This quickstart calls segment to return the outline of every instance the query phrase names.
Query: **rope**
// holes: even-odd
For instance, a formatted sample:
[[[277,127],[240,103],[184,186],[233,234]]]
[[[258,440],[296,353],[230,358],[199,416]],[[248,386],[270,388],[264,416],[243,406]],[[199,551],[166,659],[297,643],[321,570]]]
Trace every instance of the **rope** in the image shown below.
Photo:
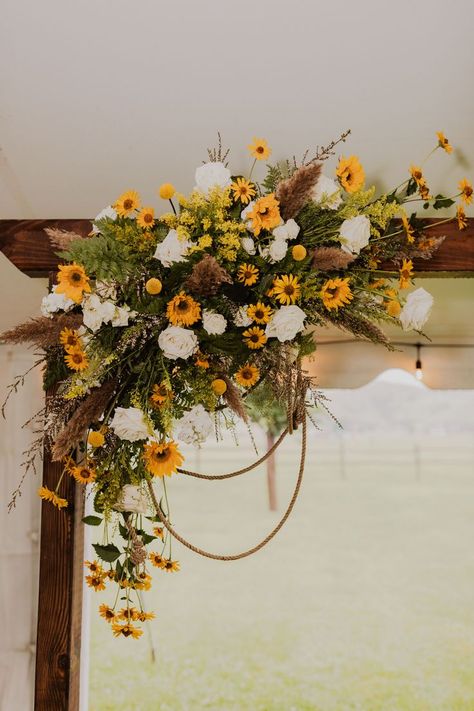
[[[216,560],[231,561],[242,559],[258,551],[262,548],[275,536],[285,523],[292,511],[299,493],[303,476],[305,463],[307,438],[307,427],[306,416],[303,414],[302,423],[302,433],[301,452],[299,470],[297,480],[293,494],[289,504],[283,516],[273,530],[258,544],[252,548],[237,554],[231,555],[221,555],[208,552],[190,543],[174,530],[163,513],[156,498],[152,483],[148,482],[149,491],[158,517],[161,522],[173,537],[190,550],[202,556]]]

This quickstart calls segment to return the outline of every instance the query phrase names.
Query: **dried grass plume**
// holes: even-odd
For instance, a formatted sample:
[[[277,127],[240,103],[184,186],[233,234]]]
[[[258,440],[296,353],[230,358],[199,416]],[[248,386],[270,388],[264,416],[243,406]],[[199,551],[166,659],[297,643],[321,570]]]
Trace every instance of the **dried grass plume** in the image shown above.
[[[294,172],[292,176],[280,182],[276,189],[276,197],[280,203],[280,212],[283,219],[286,220],[296,217],[307,201],[320,176],[322,168],[321,163],[313,163],[309,165],[303,165]]]

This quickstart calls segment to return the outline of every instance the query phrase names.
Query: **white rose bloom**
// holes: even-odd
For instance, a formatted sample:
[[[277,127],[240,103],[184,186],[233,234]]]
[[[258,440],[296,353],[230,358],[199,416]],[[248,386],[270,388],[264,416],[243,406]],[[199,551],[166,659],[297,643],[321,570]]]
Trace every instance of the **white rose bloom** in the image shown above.
[[[68,298],[63,293],[56,293],[57,286],[55,284],[51,293],[44,297],[43,298],[41,304],[41,314],[51,319],[53,314],[61,310],[64,311],[68,311],[76,305],[74,301]]]
[[[94,219],[94,223],[104,218],[108,218],[115,221],[117,217],[117,214],[115,210],[112,206],[108,206],[100,211],[98,215]],[[97,235],[100,231],[99,227],[94,224],[92,228],[92,233]]]
[[[275,228],[272,233],[276,239],[289,240],[296,239],[300,231],[300,227],[299,226],[294,219],[291,219],[286,222]]]
[[[340,228],[340,239],[342,250],[351,254],[359,254],[360,250],[369,243],[370,233],[370,221],[365,215],[360,215],[353,218],[344,220]]]
[[[250,255],[254,255],[256,252],[255,244],[254,240],[250,237],[245,237],[241,239],[241,244],[243,249]]]
[[[196,189],[206,194],[214,187],[218,186],[224,188],[228,187],[231,183],[231,174],[229,169],[225,167],[222,162],[208,162],[196,169],[195,174]]]
[[[111,320],[112,326],[117,327],[123,327],[128,326],[129,317],[130,318],[136,317],[136,312],[131,310],[129,306],[125,304],[122,308],[117,306],[116,305],[114,314]]]
[[[188,240],[180,240],[175,229],[170,229],[164,240],[157,245],[156,250],[153,256],[161,262],[164,267],[169,267],[174,263],[186,261],[185,256],[191,244]]]
[[[114,430],[115,434],[121,439],[133,442],[146,439],[150,436],[149,428],[144,418],[144,414],[139,408],[131,407],[127,408],[117,407],[115,410],[114,416],[110,423],[110,427]]]
[[[208,310],[204,309],[202,313],[202,321],[204,330],[210,335],[220,335],[224,333],[226,329],[227,323],[226,319],[221,314]]]
[[[283,306],[275,312],[271,320],[267,325],[265,331],[267,337],[276,337],[281,342],[293,340],[298,332],[304,330],[304,320],[307,318],[305,313],[298,305],[292,305],[288,306]]]
[[[161,332],[158,338],[158,344],[166,357],[174,360],[178,358],[187,359],[198,349],[198,340],[194,332],[191,330],[175,326],[168,326],[165,330]]]
[[[237,327],[247,327],[251,325],[252,321],[248,315],[248,305],[244,305],[239,308],[237,313],[234,319],[234,322]]]
[[[333,210],[336,210],[342,202],[342,199],[340,193],[340,189],[336,182],[324,175],[321,175],[312,193],[312,198],[315,202],[320,203],[321,207]]]
[[[188,444],[192,444],[196,446],[204,442],[211,433],[213,429],[213,421],[203,406],[199,404],[186,413],[177,423],[176,428],[178,438]]]
[[[272,241],[269,246],[269,256],[272,262],[281,261],[285,256],[287,252],[288,248],[288,244],[286,240],[277,238]]]
[[[117,297],[117,291],[115,285],[111,282],[102,281],[98,280],[95,285],[95,292],[100,298],[105,299],[109,299],[115,301]]]
[[[412,329],[419,330],[423,327],[429,316],[434,302],[433,296],[423,288],[419,288],[409,294],[399,316],[401,322],[404,330],[408,330]]]
[[[116,307],[114,303],[110,301],[101,301],[99,297],[95,294],[88,294],[85,298],[82,304],[83,312],[83,322],[85,326],[94,332],[98,331],[101,325],[111,321],[115,315]]]
[[[143,514],[146,514],[148,510],[148,500],[146,496],[140,488],[140,487],[132,485],[123,486],[119,497],[113,508],[118,511]]]

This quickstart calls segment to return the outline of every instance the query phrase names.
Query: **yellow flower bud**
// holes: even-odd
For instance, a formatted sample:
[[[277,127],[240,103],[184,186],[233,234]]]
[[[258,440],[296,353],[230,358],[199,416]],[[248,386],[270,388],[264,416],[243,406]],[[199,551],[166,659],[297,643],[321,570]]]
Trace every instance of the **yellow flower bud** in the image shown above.
[[[211,386],[215,394],[219,396],[224,394],[225,393],[227,389],[227,385],[224,380],[220,379],[216,379],[212,381]]]
[[[159,191],[159,195],[161,199],[167,200],[171,199],[174,195],[176,191],[174,186],[170,183],[165,183],[160,186]]]
[[[88,444],[89,444],[93,447],[100,447],[104,444],[105,438],[103,434],[99,431],[91,431],[88,436]]]
[[[151,295],[155,295],[159,294],[162,290],[162,283],[159,279],[155,278],[151,278],[146,282],[145,287],[146,291]]]
[[[305,247],[302,245],[295,245],[292,249],[292,255],[294,260],[296,261],[300,261],[304,260],[307,255],[307,251]]]

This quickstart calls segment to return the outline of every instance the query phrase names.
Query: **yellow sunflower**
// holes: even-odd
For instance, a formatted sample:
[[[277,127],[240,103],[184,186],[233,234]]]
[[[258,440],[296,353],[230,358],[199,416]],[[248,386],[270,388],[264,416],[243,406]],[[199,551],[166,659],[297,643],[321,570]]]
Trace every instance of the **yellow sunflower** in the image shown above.
[[[89,362],[84,352],[80,350],[75,350],[66,354],[64,358],[66,364],[71,370],[80,371],[84,370],[89,366]]]
[[[59,265],[59,270],[57,276],[58,284],[56,288],[56,293],[62,293],[68,298],[72,300],[76,303],[81,303],[84,292],[91,292],[91,288],[89,284],[89,277],[87,276],[83,267],[75,263],[69,265]]]
[[[349,303],[354,298],[349,285],[349,278],[342,279],[338,277],[333,279],[329,279],[323,286],[320,294],[324,304],[328,310],[336,309]]]
[[[106,587],[104,581],[104,575],[102,574],[96,573],[85,577],[85,580],[88,586],[97,591],[95,592],[105,590]]]
[[[412,226],[411,226],[405,213],[402,213],[401,217],[402,223],[403,228],[405,232],[407,240],[410,244],[414,242],[414,230]]]
[[[385,308],[388,314],[393,317],[397,317],[401,311],[401,305],[397,298],[398,296],[396,289],[386,289],[385,292],[387,299],[385,303]]]
[[[458,229],[461,230],[465,229],[467,226],[467,220],[466,215],[464,209],[462,205],[458,205],[456,211],[456,217],[458,225]]]
[[[183,463],[184,459],[178,448],[176,443],[172,440],[162,443],[155,442],[145,445],[143,454],[147,470],[155,476],[161,477],[166,476],[170,476],[177,471],[178,467]]]
[[[172,399],[173,395],[172,391],[167,387],[166,383],[159,384],[154,384],[152,394],[150,398],[153,404],[159,407],[167,402]]]
[[[404,259],[400,271],[399,285],[400,289],[405,289],[409,287],[411,283],[411,278],[413,275],[413,264],[411,260]]]
[[[113,622],[112,627],[114,636],[117,637],[122,636],[127,638],[132,637],[135,639],[139,638],[143,634],[143,630],[129,623],[122,625]]]
[[[201,307],[191,296],[187,295],[182,291],[168,303],[166,313],[169,320],[174,326],[187,326],[192,325],[200,319],[201,315]]]
[[[254,385],[258,382],[260,375],[259,369],[255,366],[250,364],[246,364],[239,369],[235,375],[235,379],[237,383],[246,388],[250,387]]]
[[[258,236],[262,229],[271,230],[279,225],[281,221],[281,217],[279,209],[279,202],[275,197],[274,193],[270,193],[270,194],[256,200],[252,210],[248,213],[247,218],[252,221],[252,229],[255,235]]]
[[[297,277],[296,277],[291,274],[287,275],[286,274],[274,279],[272,289],[273,295],[280,303],[285,305],[294,304],[300,295],[300,285]]]
[[[125,217],[129,216],[132,212],[140,207],[140,198],[138,192],[131,190],[127,191],[121,195],[113,206],[119,216]]]
[[[137,575],[137,581],[132,584],[135,589],[149,591],[151,588],[152,579],[150,575],[144,572],[142,572]]]
[[[164,539],[164,530],[162,526],[157,526],[153,528],[153,532],[155,536],[156,536],[162,540]]]
[[[254,136],[252,144],[249,145],[248,148],[252,156],[257,160],[263,160],[268,158],[271,154],[271,150],[266,140],[261,138],[255,138]]]
[[[121,620],[130,621],[135,621],[139,619],[139,611],[135,607],[131,606],[131,607],[122,608],[117,614],[117,618]]]
[[[160,568],[163,568],[165,560],[164,559],[161,555],[157,553],[153,552],[149,553],[149,558],[153,566]]]
[[[346,159],[343,155],[340,159],[337,167],[336,172],[340,185],[349,193],[354,193],[364,186],[365,176],[364,170],[357,156],[353,155]]]
[[[236,203],[239,199],[242,204],[248,204],[253,196],[255,196],[256,193],[254,185],[249,181],[244,178],[239,177],[231,184],[231,188],[234,194],[233,196]]]
[[[253,265],[244,263],[239,268],[237,274],[237,280],[244,283],[245,286],[251,286],[257,282],[259,275],[259,269]]]
[[[95,573],[99,574],[103,573],[103,570],[101,565],[95,560],[91,562],[89,561],[84,561],[84,565],[89,569],[91,573]]]
[[[116,618],[116,614],[112,608],[105,604],[101,604],[99,607],[99,612],[100,616],[104,618],[108,623],[114,622]]]
[[[143,207],[138,215],[136,219],[137,224],[141,227],[146,230],[150,229],[154,226],[155,222],[154,215],[154,207]]]
[[[443,132],[437,132],[436,134],[438,138],[438,145],[443,149],[449,154],[453,152],[453,147],[449,144],[449,140],[448,139],[444,134]]]
[[[251,327],[243,332],[244,341],[250,349],[258,349],[262,348],[267,341],[267,337],[265,334],[264,330],[258,327]]]
[[[427,200],[430,198],[428,186],[422,172],[422,169],[418,166],[410,165],[410,174],[413,180],[416,182],[420,196],[423,199]]]
[[[265,305],[261,302],[257,302],[257,304],[251,305],[248,307],[247,312],[248,317],[253,321],[259,324],[267,324],[270,320],[273,311],[270,306]]]
[[[65,350],[69,353],[71,349],[73,350],[81,348],[81,341],[80,337],[78,333],[75,329],[64,328],[60,333],[59,339]]]
[[[70,473],[77,482],[83,484],[87,484],[92,482],[95,478],[95,471],[91,468],[84,466],[80,466],[71,467]]]
[[[142,622],[143,622],[150,620],[155,619],[156,615],[152,612],[148,612],[148,613],[142,610],[143,611],[138,612],[138,616],[137,619]]]
[[[38,494],[41,499],[48,501],[53,504],[56,508],[60,509],[68,506],[68,502],[66,499],[59,497],[56,493],[45,486],[43,486],[38,489]]]
[[[472,184],[466,179],[464,179],[459,182],[458,186],[461,192],[460,195],[463,202],[468,205],[472,202],[473,188]]]
[[[163,566],[161,567],[167,572],[175,572],[180,570],[180,565],[178,561],[173,561],[170,559],[166,559]]]

